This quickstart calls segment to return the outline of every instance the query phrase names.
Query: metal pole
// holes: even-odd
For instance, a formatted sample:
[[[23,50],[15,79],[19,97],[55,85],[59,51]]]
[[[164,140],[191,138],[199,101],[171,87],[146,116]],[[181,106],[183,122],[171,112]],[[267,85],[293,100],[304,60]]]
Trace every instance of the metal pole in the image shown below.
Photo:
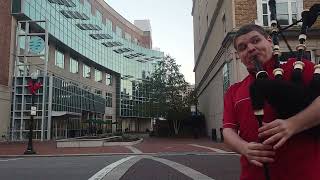
[[[27,149],[24,153],[25,154],[36,154],[36,153],[33,149],[33,144],[32,140],[33,136],[33,116],[34,115],[30,114],[29,132],[29,137]],[[34,104],[35,93],[32,92],[31,101],[32,106],[33,108]],[[35,80],[32,79],[32,83],[33,85],[35,84]]]

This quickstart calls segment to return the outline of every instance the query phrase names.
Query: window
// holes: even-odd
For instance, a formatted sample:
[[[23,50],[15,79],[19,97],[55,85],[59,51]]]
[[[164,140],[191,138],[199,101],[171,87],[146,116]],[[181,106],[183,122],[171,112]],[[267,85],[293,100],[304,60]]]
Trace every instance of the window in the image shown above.
[[[90,78],[91,76],[91,71],[90,67],[84,64],[83,65],[83,77],[86,78]]]
[[[133,42],[136,44],[138,44],[138,42],[137,38],[133,38]]]
[[[76,7],[76,4],[71,0],[47,0],[51,3],[58,4],[59,5],[63,5],[67,7]]]
[[[112,75],[107,73],[106,74],[106,85],[111,86],[112,86]]]
[[[225,63],[223,67],[223,91],[226,92],[226,91],[230,85],[230,63]]]
[[[122,43],[114,41],[115,42],[103,42],[102,44],[107,47],[121,46],[124,45]]]
[[[77,27],[82,30],[102,30],[102,28],[100,26],[92,24],[81,24],[79,23],[75,25],[77,26]]]
[[[70,58],[70,72],[73,73],[78,73],[79,72],[78,61],[72,58]]]
[[[125,32],[125,39],[129,41],[131,41],[131,35],[129,33]]]
[[[302,0],[277,0],[276,2],[277,16],[277,21],[278,19],[280,25],[289,25],[296,22],[300,16],[298,12],[302,12],[303,2]],[[269,26],[270,24],[270,13],[269,9],[268,0],[259,0],[257,1],[258,5],[258,19],[260,23],[264,26]]]
[[[108,34],[92,34],[88,35],[95,39],[97,40],[104,39],[112,39],[112,36]]]
[[[102,82],[102,72],[96,69],[95,72],[95,81],[98,82]]]
[[[224,13],[222,18],[223,28],[224,34],[228,33],[227,32],[226,18],[226,17]]]
[[[102,91],[97,89],[95,89],[95,94],[96,94],[100,96],[102,96]]]
[[[67,18],[79,19],[84,20],[89,20],[90,18],[86,15],[84,13],[80,13],[76,11],[61,10],[60,12]]]
[[[106,93],[106,107],[112,107],[112,93]]]
[[[61,52],[57,50],[56,49],[55,58],[55,65],[63,69],[64,69],[64,54]]]
[[[315,64],[319,64],[320,62],[320,56],[316,56],[318,57],[315,57]]]
[[[116,26],[116,34],[120,37],[122,37],[122,29],[120,27]]]

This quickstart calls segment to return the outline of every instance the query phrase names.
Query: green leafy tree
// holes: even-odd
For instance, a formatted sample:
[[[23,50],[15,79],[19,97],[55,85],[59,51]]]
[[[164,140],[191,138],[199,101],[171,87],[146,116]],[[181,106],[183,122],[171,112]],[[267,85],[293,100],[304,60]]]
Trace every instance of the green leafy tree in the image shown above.
[[[176,134],[178,134],[181,123],[181,119],[183,121],[186,103],[182,96],[182,92],[185,91],[188,84],[185,80],[183,75],[179,69],[180,65],[177,64],[175,59],[167,55],[162,60],[158,62],[157,67],[155,71],[151,76],[149,81],[151,90],[151,106],[153,110],[154,116],[163,117],[173,122],[174,132]]]

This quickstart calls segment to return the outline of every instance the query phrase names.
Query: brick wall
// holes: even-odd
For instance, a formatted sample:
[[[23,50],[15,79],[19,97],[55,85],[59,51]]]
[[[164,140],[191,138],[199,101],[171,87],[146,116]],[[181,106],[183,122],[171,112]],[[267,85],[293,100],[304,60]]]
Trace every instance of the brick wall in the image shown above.
[[[253,21],[257,19],[257,12],[256,14],[257,9],[257,5],[256,0],[234,0],[235,2],[235,18],[236,26],[238,27],[248,23],[255,22]]]
[[[4,1],[0,1],[0,23],[1,21],[0,30],[0,57],[0,65],[1,69],[0,74],[0,85],[8,86],[9,70],[10,49],[11,26],[11,19],[10,10],[11,0],[6,0]]]

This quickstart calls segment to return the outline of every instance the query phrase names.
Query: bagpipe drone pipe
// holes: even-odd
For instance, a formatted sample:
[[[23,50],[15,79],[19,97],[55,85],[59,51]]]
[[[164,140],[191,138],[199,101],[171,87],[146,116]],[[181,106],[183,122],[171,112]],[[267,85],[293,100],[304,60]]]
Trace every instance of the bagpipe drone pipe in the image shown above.
[[[286,119],[295,115],[311,104],[316,98],[320,96],[320,64],[314,66],[314,71],[313,78],[310,83],[306,86],[303,81],[304,63],[302,59],[306,49],[306,45],[305,44],[307,36],[307,31],[316,21],[320,13],[320,4],[315,4],[308,10],[302,12],[301,15],[302,19],[297,22],[302,22],[302,25],[299,37],[299,44],[296,48],[298,52],[294,62],[290,81],[283,80],[283,74],[285,73],[282,68],[280,68],[279,58],[281,54],[279,46],[278,36],[280,27],[277,22],[276,17],[276,9],[275,0],[269,0],[269,5],[271,13],[271,34],[274,46],[273,55],[275,58],[275,66],[273,71],[274,79],[269,78],[268,73],[262,69],[262,65],[260,64],[258,59],[255,60],[256,64],[256,79],[250,87],[250,94],[253,110],[261,127],[264,113],[263,114],[263,109],[265,102],[271,105],[275,111],[278,119]],[[317,136],[320,136],[320,125],[311,129],[307,130],[307,132]]]

